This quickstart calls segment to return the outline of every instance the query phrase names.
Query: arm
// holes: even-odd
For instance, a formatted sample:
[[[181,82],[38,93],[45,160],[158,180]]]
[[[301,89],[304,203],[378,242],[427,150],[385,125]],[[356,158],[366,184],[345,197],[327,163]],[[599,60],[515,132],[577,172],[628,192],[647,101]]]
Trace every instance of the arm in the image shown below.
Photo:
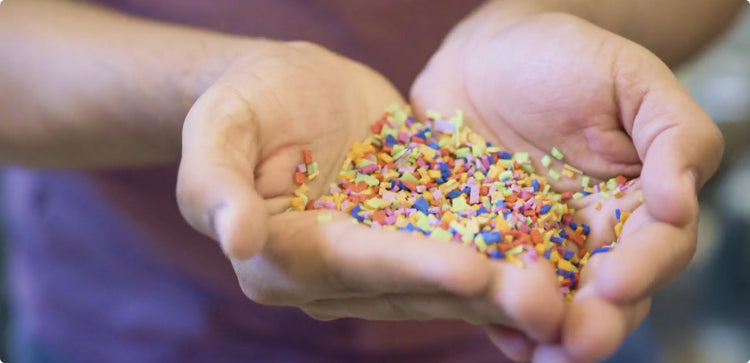
[[[615,33],[641,44],[653,52],[669,65],[674,66],[685,60],[722,32],[740,12],[745,0],[684,0],[662,1],[639,0],[631,1],[603,0],[535,0],[527,1],[505,0],[490,1],[471,17],[484,22],[493,18],[505,23],[511,22],[526,15],[543,12],[562,12],[577,16]]]
[[[148,21],[110,11],[81,2],[37,0],[7,1],[0,6],[0,94],[0,163],[17,163],[45,166],[108,166],[149,164],[178,161],[180,153],[180,132],[184,118],[193,102],[223,71],[226,66],[239,52],[250,53],[266,42],[236,38],[217,33]]]

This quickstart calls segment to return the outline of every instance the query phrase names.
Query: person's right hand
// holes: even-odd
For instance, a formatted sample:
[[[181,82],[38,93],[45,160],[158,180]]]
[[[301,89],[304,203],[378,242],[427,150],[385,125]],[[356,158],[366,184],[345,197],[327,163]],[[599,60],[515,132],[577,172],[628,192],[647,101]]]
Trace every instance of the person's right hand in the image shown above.
[[[323,211],[286,212],[295,187],[292,177],[294,167],[302,161],[302,149],[310,149],[319,166],[321,176],[308,184],[313,198],[320,196],[335,179],[352,142],[363,140],[388,105],[404,101],[391,84],[373,70],[313,45],[303,43],[270,43],[268,47],[236,62],[198,99],[187,117],[183,132],[183,156],[180,167],[177,192],[180,210],[193,227],[219,241],[226,254],[231,258],[242,289],[249,298],[261,304],[298,306],[317,319],[352,317],[376,320],[458,319],[477,324],[495,323],[516,328],[544,342],[554,339],[562,319],[563,305],[555,278],[548,263],[531,263],[524,269],[489,259],[464,246],[356,225],[344,213],[334,213],[334,222],[319,224],[315,216]]]

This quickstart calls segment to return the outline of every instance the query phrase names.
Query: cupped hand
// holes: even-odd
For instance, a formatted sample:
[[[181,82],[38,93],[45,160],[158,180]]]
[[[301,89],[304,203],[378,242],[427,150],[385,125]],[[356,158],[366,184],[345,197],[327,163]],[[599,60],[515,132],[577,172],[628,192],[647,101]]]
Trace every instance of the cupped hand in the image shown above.
[[[622,175],[635,179],[634,184],[621,198],[593,194],[573,202],[578,211],[575,218],[592,226],[586,248],[591,249],[614,241],[615,209],[633,213],[622,231],[619,244],[610,253],[594,255],[583,271],[580,290],[567,309],[559,344],[539,344],[532,338],[502,327],[488,328],[495,343],[510,356],[520,360],[535,358],[539,362],[593,361],[602,359],[611,354],[648,313],[652,292],[675,277],[689,262],[695,250],[698,212],[697,191],[716,170],[723,151],[722,137],[709,117],[688,94],[665,65],[649,51],[636,44],[573,16],[551,13],[525,17],[503,25],[467,20],[452,32],[418,78],[411,91],[411,100],[419,115],[430,109],[450,113],[457,109],[464,111],[474,129],[507,149],[530,152],[539,173],[546,174],[547,169],[538,160],[555,146],[566,155],[562,162],[556,160],[550,167],[560,173],[565,162],[592,177],[592,183]],[[581,191],[581,177],[551,182],[558,191]]]
[[[263,304],[297,306],[318,319],[353,317],[378,320],[459,319],[478,324],[493,323],[517,328],[538,340],[551,341],[562,320],[563,302],[548,302],[559,295],[548,265],[524,270],[492,261],[463,246],[353,224],[350,216],[335,213],[333,222],[317,223],[317,214],[331,211],[286,212],[296,186],[292,177],[295,167],[302,162],[302,150],[310,149],[321,174],[307,183],[313,198],[320,196],[335,179],[352,142],[364,140],[373,124],[390,104],[403,101],[393,86],[373,70],[308,43],[272,43],[235,62],[199,99],[188,114],[183,131],[183,154],[179,173],[177,194],[180,208],[187,221],[198,230],[216,239],[231,259],[243,290],[250,299]],[[545,286],[536,290],[510,294],[525,284]]]

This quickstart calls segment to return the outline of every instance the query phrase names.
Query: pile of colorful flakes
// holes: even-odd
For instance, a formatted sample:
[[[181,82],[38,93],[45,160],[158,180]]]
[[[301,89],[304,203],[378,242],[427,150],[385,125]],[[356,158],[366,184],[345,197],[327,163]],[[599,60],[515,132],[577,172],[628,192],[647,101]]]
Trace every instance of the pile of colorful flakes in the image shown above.
[[[587,251],[584,246],[591,227],[573,222],[573,210],[565,202],[598,192],[604,198],[619,197],[633,184],[621,176],[595,186],[589,186],[590,178],[566,163],[561,173],[549,168],[553,160],[546,154],[541,160],[551,179],[572,178],[581,175],[582,191],[557,193],[551,189],[546,177],[537,174],[526,152],[511,153],[494,146],[464,125],[461,113],[447,120],[434,112],[429,113],[425,123],[417,122],[407,111],[395,106],[388,109],[382,118],[372,125],[373,135],[362,142],[355,142],[346,157],[336,182],[330,186],[329,193],[314,201],[308,198],[309,188],[303,183],[318,176],[318,166],[308,149],[303,152],[304,163],[298,166],[293,179],[299,186],[290,202],[292,210],[327,209],[346,212],[361,223],[377,228],[410,232],[443,241],[452,241],[472,246],[480,253],[521,266],[520,254],[525,254],[532,260],[542,256],[555,266],[563,295],[570,299],[578,282],[579,272],[592,254],[609,251],[615,243]],[[617,210],[615,231],[618,238],[628,213]],[[564,154],[554,147],[550,152],[556,160],[564,161]],[[331,220],[331,214],[320,214],[319,223]]]

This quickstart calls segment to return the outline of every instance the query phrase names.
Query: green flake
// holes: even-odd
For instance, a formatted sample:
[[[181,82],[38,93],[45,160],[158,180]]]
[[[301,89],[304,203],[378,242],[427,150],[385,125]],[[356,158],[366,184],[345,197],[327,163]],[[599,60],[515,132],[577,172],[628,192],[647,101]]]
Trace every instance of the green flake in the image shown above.
[[[318,163],[316,162],[312,162],[312,163],[307,165],[307,175],[309,176],[313,174],[318,171]]]
[[[610,196],[607,192],[603,191],[601,191],[600,190],[599,195],[606,199],[609,199],[610,197]]]
[[[590,177],[585,175],[582,177],[581,184],[583,188],[585,188],[589,187],[590,179]]]
[[[364,182],[369,186],[375,186],[379,184],[380,182],[377,178],[371,175],[363,174],[358,172],[355,178],[355,183]]]
[[[578,200],[584,198],[584,194],[580,192],[576,192],[575,194],[574,192],[573,198],[574,200]]]
[[[496,164],[497,165],[501,166],[503,169],[507,169],[514,165],[512,160],[510,160],[501,159],[497,161]]]
[[[417,223],[417,227],[425,231],[427,231],[431,230],[430,219],[429,217],[420,211],[418,213]]]
[[[523,252],[523,244],[521,244],[511,248],[506,251],[505,255],[517,255]]]
[[[362,158],[357,165],[357,168],[361,168],[371,164],[375,164],[376,163],[366,158]]]
[[[542,157],[541,162],[542,164],[546,169],[547,167],[548,169],[552,162],[552,160],[549,155],[546,155],[546,154]]]
[[[333,218],[331,214],[327,213],[317,214],[317,222],[319,223],[323,223],[332,221]]]
[[[432,239],[443,241],[448,241],[452,240],[453,236],[451,233],[441,228],[434,229],[431,233],[429,237]]]
[[[426,113],[427,118],[429,118],[433,120],[442,120],[442,115],[440,112],[433,110],[427,110]]]
[[[405,127],[405,122],[408,118],[408,114],[403,110],[400,109],[393,113],[393,121],[401,128]]]
[[[551,187],[551,185],[550,184],[546,184],[543,190],[543,194],[549,194]]]
[[[501,151],[502,150],[498,147],[492,146],[488,147],[487,147],[486,151],[489,153],[493,153],[493,154]]]
[[[476,181],[480,183],[487,177],[481,172],[479,171],[476,171],[473,176]]]
[[[477,234],[475,238],[474,239],[474,244],[479,251],[481,252],[485,252],[487,248],[487,245],[483,238],[481,234]]]
[[[391,152],[391,157],[394,157],[392,158],[397,159],[401,157],[406,150],[406,149],[403,145],[397,144],[393,146]]]
[[[521,165],[521,169],[528,174],[532,174],[536,172],[536,171],[532,164],[528,163],[526,163]]]
[[[456,230],[458,233],[463,235],[464,234],[468,233],[468,230],[461,224],[456,221],[454,221],[450,223],[450,227]]]
[[[514,154],[513,155],[512,160],[517,161],[521,163],[524,163],[528,161],[529,159],[529,153],[525,152],[518,152]]]
[[[564,155],[560,150],[555,147],[553,147],[551,151],[552,156],[557,159],[559,160],[563,160],[564,159]]]
[[[466,156],[470,151],[470,149],[468,148],[460,148],[455,151],[455,154],[457,158],[465,158]]]
[[[453,212],[457,212],[464,211],[467,206],[467,203],[464,195],[462,195],[452,200],[452,210]]]
[[[549,170],[548,174],[550,178],[551,178],[556,181],[559,181],[560,179],[560,174],[554,170]]]
[[[617,181],[613,178],[607,181],[606,185],[608,189],[608,190],[612,190],[616,188],[618,186]]]
[[[386,108],[386,112],[393,114],[398,111],[401,110],[401,106],[399,103],[395,102],[391,104]]]
[[[481,157],[484,153],[486,149],[486,145],[482,144],[478,144],[476,145],[472,145],[471,150],[472,150],[472,154],[476,157]]]
[[[411,173],[405,173],[401,175],[400,180],[404,182],[409,181],[416,183],[414,184],[419,184],[419,180]]]
[[[452,144],[452,140],[450,139],[443,139],[442,137],[438,143],[438,144],[441,148],[445,148],[451,145]]]
[[[498,177],[498,180],[504,181],[513,178],[513,172],[508,170],[504,170],[506,171],[501,172]]]
[[[365,202],[366,206],[371,208],[372,209],[376,210],[381,208],[384,203],[383,203],[382,199],[378,198],[373,198],[369,199]]]

